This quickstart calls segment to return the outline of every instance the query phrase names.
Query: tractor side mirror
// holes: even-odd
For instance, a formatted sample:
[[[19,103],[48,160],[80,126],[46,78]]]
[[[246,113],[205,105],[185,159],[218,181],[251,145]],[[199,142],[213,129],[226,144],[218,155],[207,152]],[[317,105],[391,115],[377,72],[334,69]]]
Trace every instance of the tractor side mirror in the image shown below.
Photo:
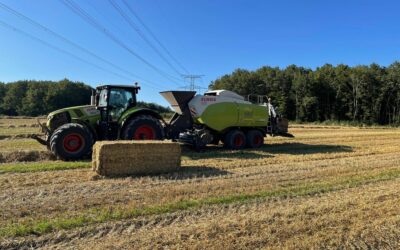
[[[95,90],[92,90],[91,96],[90,99],[90,105],[94,106],[95,104]]]
[[[135,94],[139,94],[138,93],[141,88],[142,87],[140,87],[138,82],[135,82],[135,89],[134,87]]]

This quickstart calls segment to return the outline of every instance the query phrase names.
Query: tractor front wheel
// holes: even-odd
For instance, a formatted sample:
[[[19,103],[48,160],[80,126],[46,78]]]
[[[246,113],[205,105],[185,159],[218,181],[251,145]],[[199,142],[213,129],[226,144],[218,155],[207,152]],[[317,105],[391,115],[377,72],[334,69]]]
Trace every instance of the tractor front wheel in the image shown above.
[[[94,142],[92,134],[87,127],[80,124],[72,123],[68,123],[61,126],[55,130],[50,139],[50,150],[59,158],[63,160],[77,160],[82,158],[90,154]]]
[[[130,120],[127,123],[121,136],[123,140],[162,140],[164,137],[164,130],[159,120],[149,115],[140,115]]]
[[[242,149],[246,146],[246,137],[244,133],[240,130],[237,129],[233,130],[232,130],[226,134],[224,142],[224,146],[228,148],[237,150]]]

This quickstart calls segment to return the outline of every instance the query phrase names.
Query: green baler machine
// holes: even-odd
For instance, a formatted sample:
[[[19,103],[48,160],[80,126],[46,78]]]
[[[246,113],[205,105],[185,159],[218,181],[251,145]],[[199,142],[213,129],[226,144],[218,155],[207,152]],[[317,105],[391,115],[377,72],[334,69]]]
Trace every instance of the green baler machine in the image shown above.
[[[231,91],[223,90],[207,91],[204,95],[199,95],[195,96],[195,92],[187,91],[171,91],[161,92],[161,94],[171,105],[175,109],[176,113],[169,123],[170,129],[169,137],[174,138],[178,138],[179,141],[194,145],[197,149],[211,143],[216,144],[222,141],[226,147],[233,149],[241,149],[245,147],[257,148],[262,146],[264,142],[264,138],[268,132],[276,134],[283,134],[287,133],[287,120],[281,117],[277,119],[278,126],[274,126],[275,131],[272,131],[271,121],[268,115],[268,107],[264,105],[254,104],[246,100],[241,96]]]

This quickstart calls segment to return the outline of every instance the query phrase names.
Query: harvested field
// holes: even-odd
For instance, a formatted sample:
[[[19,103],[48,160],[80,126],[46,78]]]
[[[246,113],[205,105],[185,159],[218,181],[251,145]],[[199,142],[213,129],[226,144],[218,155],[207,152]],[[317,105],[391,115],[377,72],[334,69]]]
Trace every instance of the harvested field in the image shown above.
[[[15,118],[6,117],[8,118],[2,117],[0,117],[0,141],[6,139],[6,140],[13,139],[23,139],[30,138],[31,135],[38,134],[40,133],[40,129],[37,125],[37,123],[36,119],[30,118],[21,118],[13,117]]]
[[[24,117],[14,117],[4,116],[0,116],[0,126],[5,127],[11,126],[18,127],[32,127],[37,125],[37,121],[36,118]],[[44,122],[46,118],[44,117],[40,117],[40,119],[43,123]]]
[[[373,248],[399,249],[400,243],[400,130],[383,128],[361,129],[348,127],[310,126],[291,127],[294,138],[267,137],[266,146],[258,150],[231,151],[215,146],[199,153],[184,149],[180,170],[167,174],[118,178],[98,178],[90,168],[90,162],[75,163],[52,161],[30,163],[0,164],[0,203],[2,210],[0,225],[0,248],[23,248],[38,247],[67,249],[102,248],[212,248]],[[28,150],[35,146],[27,144]]]
[[[0,163],[22,162],[32,162],[41,161],[52,160],[56,160],[56,158],[51,152],[47,151],[16,151],[14,152],[0,153]]]
[[[45,151],[46,147],[38,143],[36,140],[32,139],[7,139],[3,140],[0,140],[0,153],[12,152],[19,151]]]
[[[0,136],[5,137],[3,138],[21,137],[21,138],[25,136],[23,135],[27,135],[38,134],[39,132],[39,128],[37,127],[12,127],[8,126],[6,127],[0,127]]]

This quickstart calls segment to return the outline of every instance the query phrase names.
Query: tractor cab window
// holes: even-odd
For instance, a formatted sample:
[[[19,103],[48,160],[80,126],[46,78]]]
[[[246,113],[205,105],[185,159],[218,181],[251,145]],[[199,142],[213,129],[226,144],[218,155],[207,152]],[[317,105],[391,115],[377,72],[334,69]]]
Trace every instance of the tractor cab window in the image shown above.
[[[110,109],[110,113],[112,121],[117,121],[124,111],[128,109],[134,105],[134,97],[132,93],[132,92],[122,89],[111,89],[109,93],[109,102],[108,104]]]

